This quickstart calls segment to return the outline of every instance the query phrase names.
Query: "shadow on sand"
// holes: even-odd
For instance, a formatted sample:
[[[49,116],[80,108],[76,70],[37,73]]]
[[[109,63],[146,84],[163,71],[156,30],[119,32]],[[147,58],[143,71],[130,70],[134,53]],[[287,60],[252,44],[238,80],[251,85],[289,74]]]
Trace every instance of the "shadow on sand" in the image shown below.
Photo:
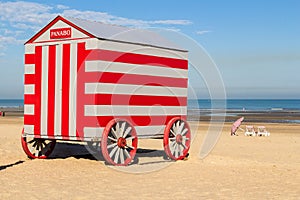
[[[88,146],[84,144],[69,143],[65,143],[61,142],[57,143],[53,152],[49,157],[49,159],[64,159],[72,157],[78,159],[84,159],[95,160],[104,161],[106,165],[107,164],[101,152],[100,147],[98,151],[94,151],[90,150]],[[170,161],[163,150],[149,149],[138,148],[137,151],[136,155],[133,162],[130,164],[138,164],[145,165],[148,163],[139,163],[139,158],[148,157],[157,157],[157,158],[161,157],[162,159],[161,161],[149,162],[149,164],[165,162],[170,162]]]
[[[19,161],[18,161],[14,163],[6,165],[0,166],[0,171],[7,169],[6,168],[15,166],[24,163],[22,162],[26,162],[21,160]]]

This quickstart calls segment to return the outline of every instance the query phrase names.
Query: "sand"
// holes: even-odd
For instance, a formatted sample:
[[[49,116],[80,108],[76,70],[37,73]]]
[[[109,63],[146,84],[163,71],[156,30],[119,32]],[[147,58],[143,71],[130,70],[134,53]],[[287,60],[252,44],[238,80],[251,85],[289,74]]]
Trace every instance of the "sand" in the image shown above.
[[[136,163],[128,167],[115,169],[107,166],[102,158],[95,160],[86,149],[84,143],[70,144],[58,144],[50,159],[44,160],[32,160],[28,159],[21,148],[20,137],[23,122],[21,117],[0,117],[0,199],[115,199],[119,198],[130,199],[299,199],[300,193],[300,124],[264,124],[271,133],[271,137],[246,137],[240,132],[239,136],[230,136],[229,132],[231,124],[225,123],[221,135],[215,147],[205,159],[199,159],[199,153],[208,128],[209,122],[200,122],[200,127],[193,133],[195,137],[193,141],[188,161],[173,162],[164,159],[162,148],[162,140],[147,139],[139,141],[139,151]],[[197,122],[190,122],[193,127],[198,126]]]

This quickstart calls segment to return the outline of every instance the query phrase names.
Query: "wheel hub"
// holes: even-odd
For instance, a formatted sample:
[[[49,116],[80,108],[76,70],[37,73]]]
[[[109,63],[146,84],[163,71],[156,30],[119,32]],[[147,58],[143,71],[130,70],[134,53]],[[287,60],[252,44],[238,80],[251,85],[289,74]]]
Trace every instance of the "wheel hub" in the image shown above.
[[[119,138],[117,143],[118,147],[123,148],[125,148],[126,144],[127,146],[126,139],[121,137]]]
[[[178,134],[177,136],[176,134],[176,143],[178,144],[182,144],[183,139],[182,135]]]

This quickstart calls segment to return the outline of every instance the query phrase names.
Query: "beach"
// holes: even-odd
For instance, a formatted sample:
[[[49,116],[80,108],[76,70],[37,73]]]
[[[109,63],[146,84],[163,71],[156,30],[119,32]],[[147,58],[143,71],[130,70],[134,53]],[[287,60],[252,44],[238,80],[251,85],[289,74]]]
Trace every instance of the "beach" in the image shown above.
[[[139,140],[138,161],[132,165],[124,168],[120,167],[116,169],[107,166],[102,158],[96,160],[86,149],[84,143],[64,144],[59,143],[50,158],[46,160],[32,160],[28,159],[22,149],[20,142],[20,136],[22,129],[23,121],[22,117],[9,117],[0,117],[0,199],[115,199],[119,198],[134,199],[193,199],[197,198],[210,199],[298,199],[300,192],[300,124],[252,123],[253,126],[265,125],[271,133],[271,137],[245,137],[240,130],[239,136],[230,136],[229,132],[232,123],[226,122],[220,134],[220,138],[212,151],[203,159],[198,156],[209,126],[218,126],[218,122],[211,124],[207,122],[190,122],[191,126],[197,129],[193,134],[194,138],[192,143],[188,160],[174,162],[164,159],[163,153],[162,140],[156,139]],[[242,127],[249,123],[244,123]]]

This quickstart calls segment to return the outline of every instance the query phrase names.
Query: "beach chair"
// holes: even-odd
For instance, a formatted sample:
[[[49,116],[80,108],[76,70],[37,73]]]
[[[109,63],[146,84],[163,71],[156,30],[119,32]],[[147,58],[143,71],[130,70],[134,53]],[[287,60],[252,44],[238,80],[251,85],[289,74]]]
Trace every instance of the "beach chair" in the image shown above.
[[[247,125],[246,128],[245,132],[245,136],[255,136],[256,134],[253,126]]]
[[[258,126],[258,129],[257,136],[270,136],[270,132],[267,131],[265,126]]]

